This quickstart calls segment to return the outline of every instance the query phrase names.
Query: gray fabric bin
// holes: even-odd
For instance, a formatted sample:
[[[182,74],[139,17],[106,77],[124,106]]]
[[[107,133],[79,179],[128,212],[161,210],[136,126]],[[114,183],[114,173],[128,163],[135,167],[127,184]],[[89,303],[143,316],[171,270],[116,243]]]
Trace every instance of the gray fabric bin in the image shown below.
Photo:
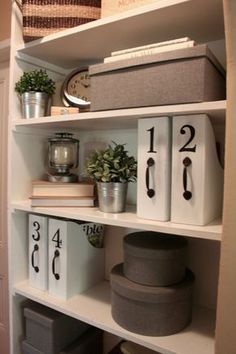
[[[26,319],[26,339],[27,343],[31,345],[36,349],[40,351],[44,354],[57,354],[63,349],[74,341],[80,335],[86,331],[89,327],[89,325],[85,323],[46,307],[35,303],[31,305],[24,308],[24,315]]]
[[[157,286],[168,286],[179,282],[183,280],[185,276],[187,241],[183,237],[148,231],[141,232],[136,232],[126,235],[123,240],[124,258],[124,275],[130,280],[144,285]]]
[[[176,50],[169,52],[123,60],[109,63],[96,64],[89,67],[89,73],[91,77],[91,111],[137,107],[186,103],[220,100],[225,99],[225,75],[223,70],[217,60],[206,45],[199,45],[194,47]]]
[[[168,287],[154,287],[141,285],[128,280],[123,273],[123,264],[118,264],[111,270],[111,282],[112,294],[111,298],[112,316],[115,321],[122,327],[132,332],[149,336],[164,336],[173,334],[179,332],[189,324],[191,320],[192,306],[192,289],[194,281],[194,276],[192,272],[187,270],[185,279],[181,283]]]

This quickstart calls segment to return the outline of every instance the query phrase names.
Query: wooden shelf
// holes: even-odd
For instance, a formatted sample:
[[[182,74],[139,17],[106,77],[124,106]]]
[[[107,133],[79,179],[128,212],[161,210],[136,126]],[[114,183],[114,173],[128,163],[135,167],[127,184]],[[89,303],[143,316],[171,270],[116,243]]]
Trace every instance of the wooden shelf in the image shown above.
[[[217,241],[221,241],[222,227],[220,220],[216,220],[205,226],[198,226],[182,224],[178,224],[169,222],[162,222],[144,219],[137,217],[135,207],[128,207],[126,212],[117,214],[109,213],[103,213],[97,208],[64,208],[56,207],[58,208],[35,207],[31,207],[29,201],[13,202],[11,205],[12,209],[25,212],[37,213],[47,215],[78,220],[79,219],[86,221],[95,222],[115,226],[131,228],[136,229],[153,231],[186,236]]]
[[[18,53],[23,53],[42,60],[69,69],[85,63],[100,62],[104,57],[109,56],[112,51],[180,37],[188,36],[199,43],[224,38],[223,9],[221,0],[199,0],[195,1],[187,0],[160,0],[151,4],[144,6],[112,16],[104,18],[70,29],[59,32],[27,44],[20,45],[18,48]]]
[[[225,120],[226,108],[226,101],[221,101],[205,102],[197,103],[159,106],[124,109],[83,113],[59,116],[55,116],[27,119],[18,119],[12,121],[12,129],[18,129],[21,127],[26,127],[51,129],[55,130],[55,128],[78,128],[81,130],[93,130],[122,129],[137,128],[137,120],[140,118],[146,118],[162,116],[169,116],[185,114],[194,114],[205,113],[209,115],[214,122],[223,124]]]
[[[192,323],[184,330],[174,335],[162,337],[152,337],[139,335],[128,331],[119,326],[112,318],[111,314],[110,295],[110,288],[109,283],[105,281],[90,289],[86,292],[73,297],[66,301],[62,300],[50,295],[46,292],[38,290],[29,286],[27,280],[16,285],[13,290],[16,293],[45,305],[97,327],[123,338],[137,343],[164,354],[214,354],[214,339],[215,319],[214,312],[200,307],[194,308]]]

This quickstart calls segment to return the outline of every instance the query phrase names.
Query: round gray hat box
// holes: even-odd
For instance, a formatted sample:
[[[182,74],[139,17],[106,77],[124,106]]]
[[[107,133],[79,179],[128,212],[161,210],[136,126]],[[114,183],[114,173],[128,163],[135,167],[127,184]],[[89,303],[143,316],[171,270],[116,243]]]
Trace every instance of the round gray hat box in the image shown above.
[[[192,272],[187,269],[185,278],[182,282],[168,287],[154,287],[142,285],[131,281],[124,276],[123,269],[123,264],[119,264],[114,266],[111,272],[111,287],[112,291],[111,300],[112,317],[120,326],[132,332],[148,336],[164,336],[173,334],[178,332],[185,328],[191,321],[192,307],[192,289],[194,281],[194,276]]]
[[[183,238],[184,237],[148,231],[144,231],[142,232],[136,232],[126,235],[123,240],[124,258],[124,275],[129,279],[140,284],[154,286],[168,286],[179,282],[183,280],[185,276],[186,264],[186,259],[187,241]]]

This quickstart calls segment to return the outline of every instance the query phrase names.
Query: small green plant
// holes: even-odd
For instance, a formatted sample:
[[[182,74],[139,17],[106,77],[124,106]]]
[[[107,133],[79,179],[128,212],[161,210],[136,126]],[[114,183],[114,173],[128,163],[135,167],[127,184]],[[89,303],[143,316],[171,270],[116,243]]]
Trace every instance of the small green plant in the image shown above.
[[[51,79],[49,77],[46,71],[41,69],[39,70],[35,70],[28,72],[24,72],[17,83],[15,85],[15,91],[20,95],[21,95],[26,92],[43,92],[48,94],[51,95],[55,93],[55,82]]]
[[[97,182],[134,182],[137,177],[137,162],[134,157],[128,155],[128,153],[125,149],[123,144],[117,144],[113,141],[113,146],[109,145],[107,149],[100,151],[95,151],[88,159],[86,167],[86,170],[89,176],[93,178]]]

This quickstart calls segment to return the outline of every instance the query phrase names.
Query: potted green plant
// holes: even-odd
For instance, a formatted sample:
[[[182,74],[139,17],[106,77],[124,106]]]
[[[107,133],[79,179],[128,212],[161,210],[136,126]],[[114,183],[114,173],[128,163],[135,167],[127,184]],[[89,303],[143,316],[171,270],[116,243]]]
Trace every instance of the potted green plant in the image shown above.
[[[100,210],[106,212],[123,212],[125,209],[128,182],[132,182],[136,181],[137,175],[137,161],[133,156],[129,156],[127,151],[125,149],[124,144],[118,144],[113,141],[113,145],[109,145],[105,150],[97,151],[97,150],[87,159],[86,170],[89,176],[93,178],[97,185],[99,206]]]
[[[50,110],[51,102],[51,98],[55,91],[55,82],[50,78],[45,70],[39,69],[41,70],[35,70],[28,72],[24,72],[20,79],[16,82],[15,86],[15,90],[20,97],[22,106],[22,114],[24,118],[34,118],[48,115]]]

